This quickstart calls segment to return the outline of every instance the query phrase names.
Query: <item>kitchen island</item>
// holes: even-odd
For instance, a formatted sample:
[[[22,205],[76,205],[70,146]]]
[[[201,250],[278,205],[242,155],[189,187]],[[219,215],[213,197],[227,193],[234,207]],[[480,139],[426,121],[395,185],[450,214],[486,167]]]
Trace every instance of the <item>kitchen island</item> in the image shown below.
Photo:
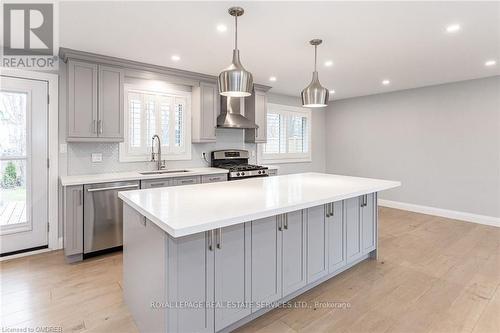
[[[141,332],[211,332],[228,331],[245,323],[367,258],[377,258],[377,192],[400,186],[400,182],[316,173],[305,173],[283,176],[256,178],[227,182],[122,192],[118,195],[124,202],[124,252],[123,275],[125,300]]]

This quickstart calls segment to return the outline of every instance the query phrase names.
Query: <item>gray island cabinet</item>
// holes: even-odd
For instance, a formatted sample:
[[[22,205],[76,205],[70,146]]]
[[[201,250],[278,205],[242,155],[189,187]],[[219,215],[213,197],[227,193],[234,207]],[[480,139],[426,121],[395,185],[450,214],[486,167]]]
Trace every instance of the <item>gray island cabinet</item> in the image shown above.
[[[189,190],[206,191],[213,190],[216,197],[219,191],[226,189],[229,196],[247,182],[250,190],[274,191],[285,186],[285,182],[290,175],[264,179],[233,182],[185,186],[177,193],[175,188],[166,189],[164,193],[138,191],[124,192],[119,195],[124,201],[124,255],[123,272],[125,300],[140,331],[145,332],[212,332],[229,331],[255,318],[367,258],[376,258],[377,248],[377,191],[319,204],[302,204],[302,208],[259,218],[238,221],[231,224],[214,228],[204,227],[206,231],[194,232],[191,220],[199,217],[193,212],[186,213],[186,229],[167,230],[175,227],[175,221],[162,223],[158,212],[163,211],[172,204],[168,202],[156,211],[140,204],[146,201],[151,208],[152,198],[175,194],[176,200],[184,197]],[[399,186],[396,182],[376,187],[381,190]],[[179,214],[171,214],[172,220],[176,219]],[[233,205],[238,206],[237,197]],[[261,212],[255,215],[266,215]]]

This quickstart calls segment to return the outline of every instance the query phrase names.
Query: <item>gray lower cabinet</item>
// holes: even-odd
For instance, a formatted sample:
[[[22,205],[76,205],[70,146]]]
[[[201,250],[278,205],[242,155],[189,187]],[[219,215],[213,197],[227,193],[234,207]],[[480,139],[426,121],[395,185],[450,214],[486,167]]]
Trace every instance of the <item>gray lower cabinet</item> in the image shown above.
[[[330,204],[330,208],[329,213],[326,219],[328,234],[328,268],[330,274],[342,268],[346,265],[346,220],[344,217],[344,201],[339,201]]]
[[[306,215],[307,261],[307,283],[313,282],[328,274],[328,246],[329,241],[328,226],[329,218],[327,217],[328,213],[324,207],[329,207],[327,204],[306,209]]]
[[[172,179],[170,178],[165,178],[163,179],[157,179],[145,180],[141,180],[141,189],[145,189],[163,187],[167,187],[172,185]]]
[[[268,172],[269,176],[274,176],[278,175],[278,170],[276,169],[269,169]]]
[[[190,176],[188,177],[173,178],[170,186],[177,186],[195,184],[199,184],[201,181],[200,176]]]
[[[215,256],[214,247],[210,248],[210,242],[212,242],[211,231],[178,238],[168,237],[167,248],[167,296],[170,307],[167,311],[167,332],[214,332],[214,308],[212,304],[214,300],[214,260]],[[150,331],[160,331],[156,329]]]
[[[346,257],[347,263],[351,262],[357,259],[362,256],[361,231],[360,209],[361,201],[361,197],[357,197],[355,198],[351,198],[344,201],[345,207],[346,231]]]
[[[264,307],[269,303],[276,301],[282,297],[282,272],[281,268],[282,242],[281,232],[282,228],[278,226],[277,217],[273,216],[257,220],[251,222],[251,244],[250,248],[251,254],[251,299],[254,306],[251,311],[254,312]]]
[[[283,297],[301,288],[306,285],[306,264],[305,245],[306,241],[305,236],[305,224],[303,216],[304,211],[300,210],[284,214],[283,218],[282,241],[282,265]]]
[[[376,198],[376,194],[372,193],[364,196],[364,202],[361,208],[362,234],[362,249],[364,253],[370,252],[376,248],[376,230],[377,232],[376,223],[377,221],[376,216],[376,212],[377,206],[375,202]]]
[[[75,186],[69,186],[64,188],[64,253],[67,258],[74,255],[81,255],[83,252],[83,185],[77,185]]]
[[[202,175],[201,178],[201,182],[204,183],[222,182],[227,181],[227,174],[217,174],[213,175]]]
[[[251,314],[251,286],[250,282],[251,278],[251,253],[247,250],[250,246],[250,223],[244,223],[216,230],[214,242],[215,264],[215,330],[218,331],[243,318]]]

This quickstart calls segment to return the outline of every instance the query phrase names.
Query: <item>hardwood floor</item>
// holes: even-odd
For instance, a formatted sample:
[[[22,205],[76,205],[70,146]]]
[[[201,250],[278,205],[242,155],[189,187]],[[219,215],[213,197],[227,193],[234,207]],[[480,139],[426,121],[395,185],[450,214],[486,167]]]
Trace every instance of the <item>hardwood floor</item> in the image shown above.
[[[293,300],[309,303],[322,302],[315,307],[292,309],[276,309],[241,328],[237,332],[496,332],[500,332],[500,228],[486,226],[380,207],[379,248],[379,261],[368,260],[307,292]],[[109,255],[70,265],[64,263],[62,251],[0,262],[1,327],[17,328],[46,326],[61,327],[63,332],[138,332],[123,301],[121,285],[122,258],[120,253]],[[344,302],[350,307],[338,308],[324,307],[325,302]]]

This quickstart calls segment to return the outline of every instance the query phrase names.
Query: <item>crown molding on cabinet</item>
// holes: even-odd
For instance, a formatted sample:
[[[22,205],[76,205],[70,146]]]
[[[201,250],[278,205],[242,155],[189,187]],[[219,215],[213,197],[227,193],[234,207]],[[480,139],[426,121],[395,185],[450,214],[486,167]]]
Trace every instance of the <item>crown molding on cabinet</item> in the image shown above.
[[[170,77],[184,78],[188,80],[215,83],[217,82],[217,76],[194,72],[168,67],[145,63],[127,59],[93,53],[77,50],[61,47],[59,50],[59,58],[66,63],[70,59],[108,65],[122,67],[126,70],[130,70],[138,72],[151,72]],[[255,88],[262,91],[267,91],[273,87],[260,84],[254,84]]]

